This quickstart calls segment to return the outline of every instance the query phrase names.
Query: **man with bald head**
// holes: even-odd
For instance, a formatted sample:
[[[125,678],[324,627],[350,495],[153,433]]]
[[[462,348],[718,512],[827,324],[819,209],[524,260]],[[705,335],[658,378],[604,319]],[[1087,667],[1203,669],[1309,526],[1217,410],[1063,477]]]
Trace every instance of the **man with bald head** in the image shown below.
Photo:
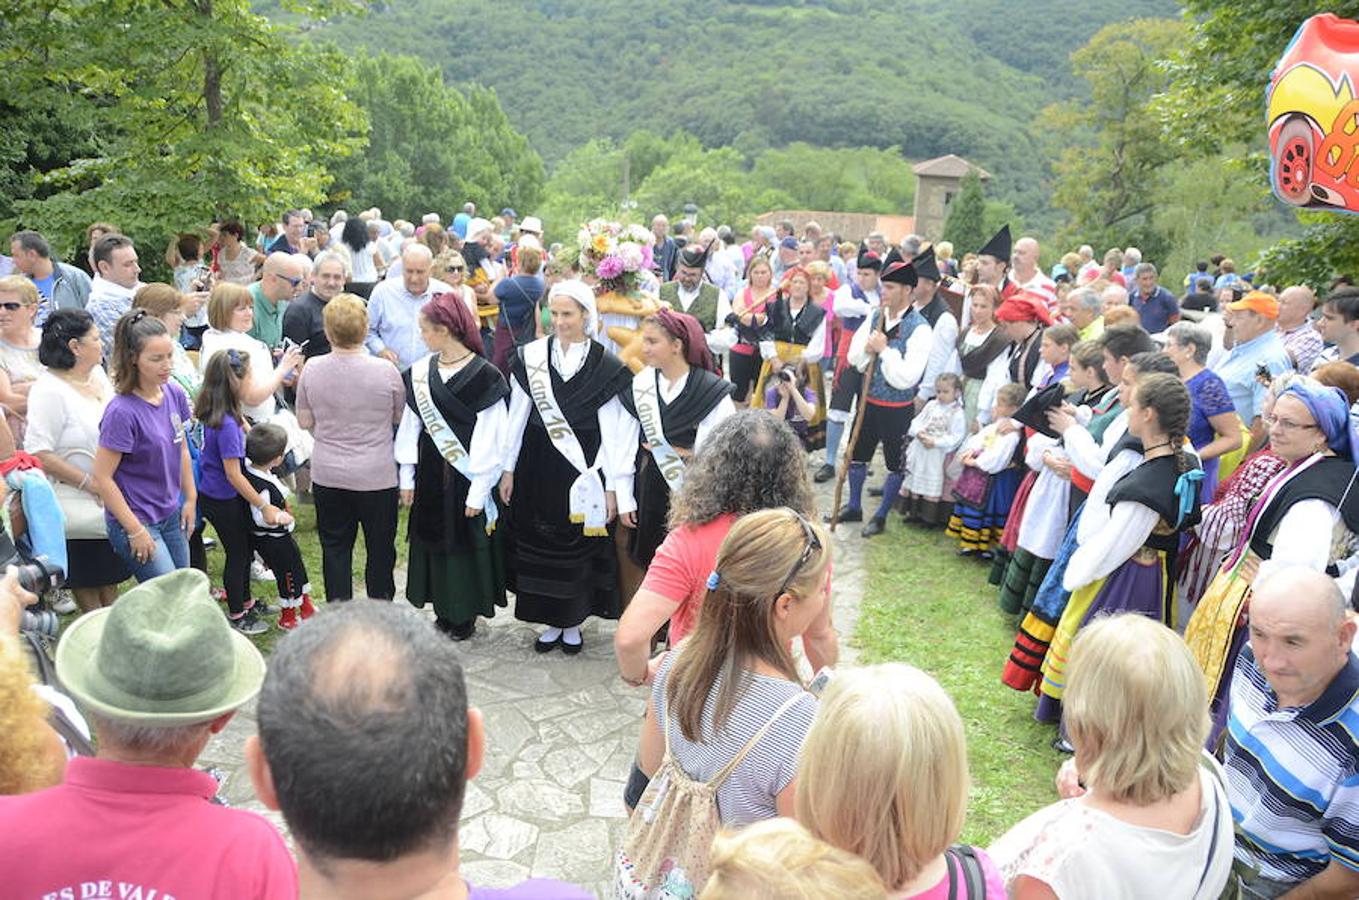
[[[1014,244],[1008,280],[1015,286],[1014,290],[1006,289],[1005,293],[1006,297],[1017,291],[1026,291],[1042,296],[1049,312],[1055,319],[1059,314],[1055,282],[1043,273],[1039,265],[1040,249],[1038,241],[1031,237],[1022,237]]]
[[[374,288],[369,300],[369,335],[366,345],[371,352],[395,364],[403,371],[428,352],[419,334],[418,313],[434,294],[453,291],[450,285],[431,277],[432,254],[428,246],[419,242],[408,245],[402,252],[402,273],[400,279],[387,279]]]
[[[1302,285],[1287,287],[1279,296],[1279,310],[1276,327],[1295,370],[1300,373],[1310,373],[1324,345],[1321,335],[1314,326],[1311,317],[1317,305],[1317,297],[1310,287]]]
[[[1346,616],[1347,600],[1330,576],[1297,565],[1263,572],[1255,584],[1249,607],[1249,642],[1238,657],[1230,688],[1230,710],[1223,757],[1229,797],[1237,827],[1234,869],[1243,898],[1359,898],[1359,662],[1351,648],[1357,625]]]
[[[253,299],[254,323],[248,334],[273,349],[281,346],[283,334],[283,318],[289,301],[298,296],[302,292],[307,273],[300,260],[290,253],[273,252],[268,255],[262,268],[260,279],[248,287]]]

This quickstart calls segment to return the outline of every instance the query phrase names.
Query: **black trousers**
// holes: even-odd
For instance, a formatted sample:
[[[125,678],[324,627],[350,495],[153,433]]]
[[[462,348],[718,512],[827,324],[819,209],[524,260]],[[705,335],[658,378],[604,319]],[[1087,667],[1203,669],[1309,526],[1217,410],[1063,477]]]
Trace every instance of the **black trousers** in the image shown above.
[[[353,598],[352,567],[353,551],[358,529],[362,528],[366,552],[365,585],[367,597],[390,600],[395,596],[394,571],[396,564],[395,540],[398,518],[398,489],[394,488],[371,491],[356,491],[312,484],[318,535],[322,551],[322,573],[328,602]]]
[[[259,554],[265,565],[274,573],[279,598],[289,600],[300,599],[306,590],[309,579],[300,549],[292,534],[275,536],[254,536],[253,547]]]
[[[252,540],[252,524],[249,504],[238,494],[224,501],[199,493],[199,507],[205,519],[212,524],[224,552],[223,580],[229,609],[232,615],[241,615],[250,596],[250,568],[253,555]]]
[[[870,402],[865,404],[863,426],[858,439],[852,450],[852,461],[858,463],[870,462],[878,444],[882,445],[884,459],[890,472],[901,472],[903,467],[903,449],[914,411],[912,404],[888,407]]]

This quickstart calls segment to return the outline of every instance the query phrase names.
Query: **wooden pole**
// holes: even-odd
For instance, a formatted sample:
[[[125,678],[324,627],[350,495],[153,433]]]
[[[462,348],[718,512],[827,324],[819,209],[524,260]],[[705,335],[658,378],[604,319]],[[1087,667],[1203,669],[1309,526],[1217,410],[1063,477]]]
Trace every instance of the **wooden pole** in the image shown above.
[[[839,464],[833,498],[833,508],[829,527],[832,533],[838,525],[844,486],[852,459],[852,453],[862,430],[869,391],[878,358],[878,354],[872,354],[863,373],[863,383],[859,397],[854,420],[849,436],[849,444],[841,444],[841,459]],[[885,331],[885,314],[878,314],[876,318],[875,330]],[[877,310],[871,311],[870,315],[882,312],[880,305]]]

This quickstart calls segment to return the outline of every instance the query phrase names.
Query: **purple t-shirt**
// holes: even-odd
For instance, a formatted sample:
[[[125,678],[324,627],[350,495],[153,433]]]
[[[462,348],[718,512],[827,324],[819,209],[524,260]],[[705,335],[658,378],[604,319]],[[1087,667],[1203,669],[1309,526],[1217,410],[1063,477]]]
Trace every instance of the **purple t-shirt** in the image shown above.
[[[245,432],[240,423],[230,414],[223,416],[222,423],[218,428],[204,427],[204,444],[200,459],[199,491],[205,496],[219,500],[231,500],[238,493],[226,476],[223,463],[225,459],[243,460],[245,456]]]
[[[100,425],[99,445],[123,455],[113,478],[134,515],[143,523],[161,522],[180,508],[180,471],[185,422],[191,417],[186,394],[174,382],[164,384],[162,404],[153,405],[135,394],[117,394],[106,407]],[[113,522],[113,516],[106,511],[106,517]]]
[[[469,884],[468,900],[589,900],[592,895],[579,887],[558,881],[543,879],[530,879],[517,885],[506,888],[496,888],[480,887]]]

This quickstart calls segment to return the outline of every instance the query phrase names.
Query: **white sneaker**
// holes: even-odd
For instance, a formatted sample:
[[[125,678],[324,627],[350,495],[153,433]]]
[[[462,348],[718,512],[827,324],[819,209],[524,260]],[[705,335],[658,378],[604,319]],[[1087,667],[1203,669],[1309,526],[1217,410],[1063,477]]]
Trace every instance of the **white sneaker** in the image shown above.
[[[61,589],[55,593],[51,608],[58,614],[65,615],[73,613],[77,611],[78,607],[71,591],[65,589]]]
[[[255,558],[251,565],[251,581],[275,581],[275,574],[269,569],[259,560]]]

